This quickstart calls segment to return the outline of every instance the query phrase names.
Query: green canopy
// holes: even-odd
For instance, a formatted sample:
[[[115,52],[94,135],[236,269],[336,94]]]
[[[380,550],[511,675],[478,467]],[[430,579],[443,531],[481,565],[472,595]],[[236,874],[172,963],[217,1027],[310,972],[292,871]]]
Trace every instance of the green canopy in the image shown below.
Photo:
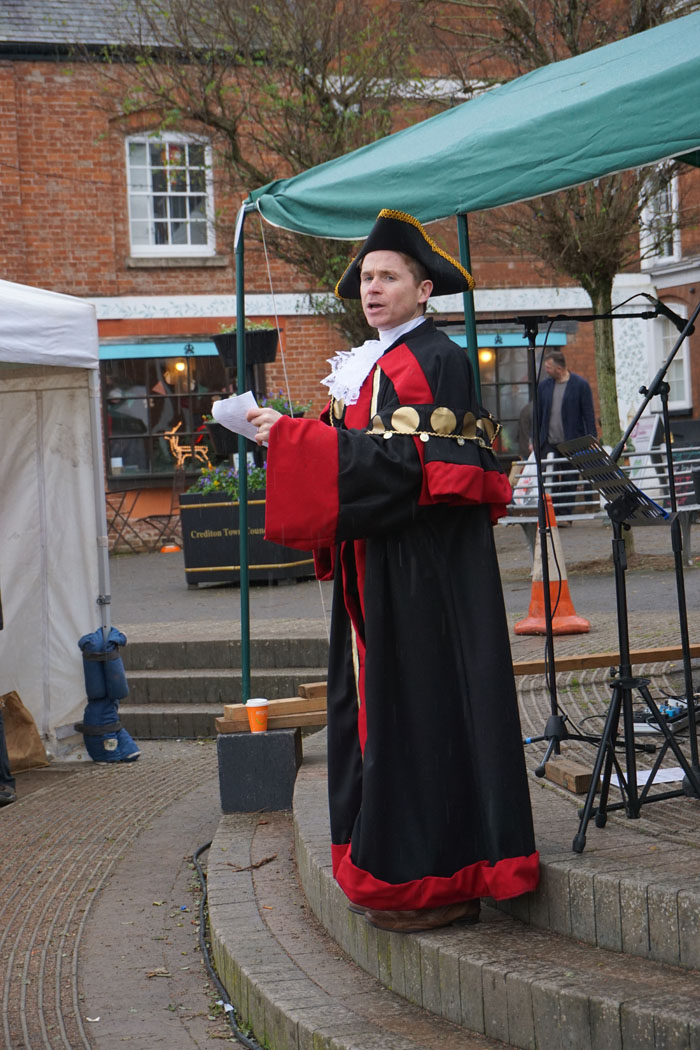
[[[686,155],[689,162],[698,164],[700,143],[700,13],[695,13],[592,51],[538,69],[427,120],[288,179],[276,180],[252,193],[246,206],[255,206],[269,223],[294,231],[319,236],[357,239],[366,235],[382,206],[405,210],[424,222],[509,204],[570,187],[611,173]]]

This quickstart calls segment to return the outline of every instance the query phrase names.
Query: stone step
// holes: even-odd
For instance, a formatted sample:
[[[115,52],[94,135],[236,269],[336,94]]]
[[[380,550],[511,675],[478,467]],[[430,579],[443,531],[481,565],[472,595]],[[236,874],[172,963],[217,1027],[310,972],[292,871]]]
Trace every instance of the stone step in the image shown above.
[[[176,670],[197,669],[222,669],[241,668],[241,639],[215,640],[134,642],[128,644],[120,651],[127,671],[166,669]],[[255,670],[281,667],[327,667],[328,642],[321,638],[296,638],[272,637],[250,640],[250,663]]]
[[[126,701],[121,701],[119,709],[119,717],[123,726],[135,740],[212,738],[216,735],[215,719],[221,715],[220,705],[198,704],[185,704],[165,705],[159,704],[137,705],[128,705]]]
[[[242,701],[242,680],[241,671],[235,668],[198,668],[190,670],[150,670],[128,671],[129,696],[120,703],[125,707],[153,704],[163,705],[194,704],[220,705],[218,715],[223,715],[223,705]],[[296,667],[292,666],[266,669],[252,668],[251,673],[251,687],[253,695],[271,698],[285,698],[297,695],[300,684],[311,682],[325,682],[327,673],[325,667]]]
[[[383,987],[344,955],[309,910],[296,876],[291,815],[287,812],[263,814],[229,814],[222,817],[207,857],[208,903],[212,944],[216,967],[243,1024],[251,1028],[258,1043],[273,1050],[497,1050],[503,1050],[503,1043],[469,1033],[462,1027],[433,1016]]]
[[[677,803],[667,801],[668,832],[646,820],[626,820],[622,814],[609,815],[607,828],[599,829],[590,823],[586,848],[582,855],[572,852],[572,840],[578,828],[578,810],[581,800],[547,782],[530,777],[530,791],[536,838],[541,864],[540,886],[534,893],[497,904],[500,910],[530,925],[605,949],[692,970],[700,970],[700,857],[698,847],[682,842],[673,808]],[[297,779],[294,798],[298,861],[305,885],[309,877],[314,886],[330,855],[325,757],[326,733],[319,733],[304,740],[304,762]],[[677,800],[680,807],[690,807],[691,818],[697,819],[697,801]]]
[[[699,940],[698,878],[687,870],[693,855],[697,866],[697,852],[638,831],[641,821],[610,820],[607,828],[589,833],[595,840],[582,856],[570,852],[577,821],[575,802],[550,787],[533,783],[533,809],[543,872],[542,887],[522,902],[539,928],[499,910],[488,910],[481,925],[407,936],[376,931],[351,912],[331,873],[323,734],[305,740],[305,759],[297,780],[294,803],[296,854],[301,881],[312,909],[339,946],[364,969],[394,991],[439,1016],[515,1046],[583,1050],[696,1050],[700,1045],[700,978],[697,973]]]
[[[347,902],[330,875],[327,822],[318,818],[326,783],[322,763],[312,746],[300,773],[295,808],[297,857],[303,861],[299,871],[308,899],[298,896],[287,813],[233,814],[222,817],[208,858],[209,913],[216,966],[234,1004],[262,1044],[286,1050],[315,1047],[339,1050],[399,1050],[516,1047],[541,1050],[694,1050],[700,1045],[700,978],[693,972],[592,947],[556,933],[535,929],[488,906],[478,927],[455,927],[419,935],[388,934],[374,929],[346,907]],[[310,852],[318,853],[319,863],[304,871]]]

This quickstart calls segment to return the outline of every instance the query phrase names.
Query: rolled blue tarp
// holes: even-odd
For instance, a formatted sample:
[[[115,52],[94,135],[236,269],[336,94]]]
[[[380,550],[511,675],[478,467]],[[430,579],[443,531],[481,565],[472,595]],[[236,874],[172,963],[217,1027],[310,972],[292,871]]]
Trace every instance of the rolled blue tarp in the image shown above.
[[[123,633],[112,627],[106,637],[101,628],[80,638],[78,645],[82,652],[85,683],[88,702],[83,715],[83,722],[75,725],[76,730],[82,733],[88,754],[95,762],[118,762],[133,761],[140,756],[139,748],[119,721],[118,704],[129,692],[124,666],[119,650],[128,641]]]

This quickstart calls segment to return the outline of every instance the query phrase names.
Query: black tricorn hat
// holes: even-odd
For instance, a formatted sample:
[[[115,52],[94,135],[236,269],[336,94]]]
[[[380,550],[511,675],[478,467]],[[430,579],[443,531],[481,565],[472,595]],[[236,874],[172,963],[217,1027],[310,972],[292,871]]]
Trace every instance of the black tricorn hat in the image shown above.
[[[419,221],[409,214],[391,209],[382,209],[370,233],[336,285],[335,294],[340,299],[360,299],[360,268],[363,257],[372,251],[385,250],[401,252],[415,259],[424,266],[433,284],[432,295],[442,295],[468,291],[474,288],[474,279],[461,264],[438,246],[429,236]]]

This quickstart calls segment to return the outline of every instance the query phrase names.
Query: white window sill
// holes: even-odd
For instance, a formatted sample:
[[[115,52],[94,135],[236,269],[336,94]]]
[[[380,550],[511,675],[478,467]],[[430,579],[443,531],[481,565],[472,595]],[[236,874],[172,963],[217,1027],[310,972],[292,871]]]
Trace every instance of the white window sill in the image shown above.
[[[230,257],[222,255],[204,256],[191,255],[187,256],[147,256],[130,256],[126,258],[126,268],[144,268],[148,269],[159,268],[167,269],[174,268],[199,268],[216,267],[223,268],[231,265]]]

